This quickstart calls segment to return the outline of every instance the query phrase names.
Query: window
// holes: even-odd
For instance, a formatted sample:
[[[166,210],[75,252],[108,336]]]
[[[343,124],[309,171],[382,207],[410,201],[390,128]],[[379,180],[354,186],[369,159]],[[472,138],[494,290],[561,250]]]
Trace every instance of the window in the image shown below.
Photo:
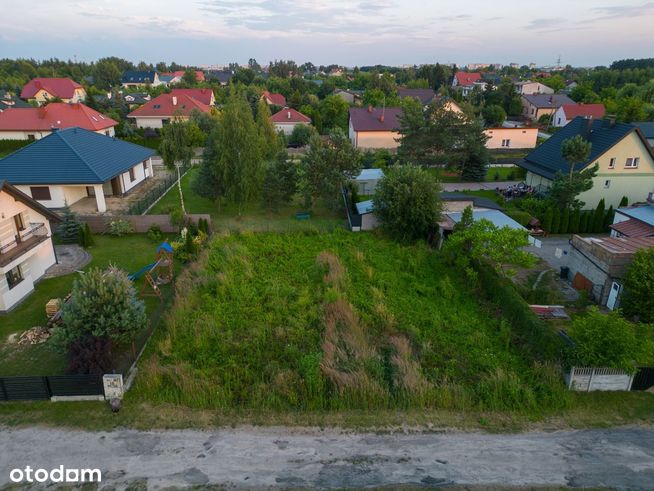
[[[510,139],[503,139],[501,145],[503,147],[510,147]]]
[[[608,168],[610,169],[614,169],[615,167],[616,162],[616,158],[611,158],[609,162],[609,164]]]
[[[105,130],[105,135],[107,136],[111,136],[111,132],[112,131],[108,130],[106,132]]]
[[[135,178],[134,168],[130,168],[129,171],[130,182],[132,182],[136,179]]]
[[[49,187],[30,187],[30,191],[33,199],[38,200],[51,200],[51,196]]]
[[[35,139],[35,135],[33,134],[28,134],[27,137],[28,141],[34,141]]]
[[[635,157],[633,158],[628,158],[626,159],[625,168],[637,168],[639,164],[639,157]]]
[[[13,289],[17,285],[23,280],[22,273],[20,269],[20,266],[16,266],[5,274],[6,279],[9,287],[9,289]]]
[[[604,184],[604,188],[609,188],[611,183],[611,180],[606,180]]]

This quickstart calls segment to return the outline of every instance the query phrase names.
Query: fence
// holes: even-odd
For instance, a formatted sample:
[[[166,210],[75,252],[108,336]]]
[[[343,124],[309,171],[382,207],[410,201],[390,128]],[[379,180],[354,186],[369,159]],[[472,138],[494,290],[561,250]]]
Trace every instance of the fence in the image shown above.
[[[93,396],[104,397],[104,392],[102,375],[60,375],[58,376],[30,376],[0,377],[0,401],[27,400],[45,400],[60,396]]]
[[[146,233],[151,226],[156,225],[165,233],[174,233],[178,232],[178,227],[172,224],[168,215],[126,215],[109,217],[96,215],[85,215],[77,217],[83,222],[88,223],[89,227],[93,233],[106,233],[109,222],[115,220],[125,220],[130,223],[134,232],[139,233]],[[192,214],[187,216],[193,223],[197,225],[199,219],[204,218],[207,222],[211,231],[211,216],[208,214]]]
[[[566,383],[569,390],[587,392],[594,391],[630,391],[634,376],[622,370],[609,368],[573,367],[565,375]]]
[[[127,214],[130,215],[139,215],[146,212],[146,211],[172,188],[177,182],[177,173],[174,172],[161,181],[147,192],[144,196],[129,207]],[[184,166],[180,168],[180,175],[182,176],[187,172],[190,167],[188,166]]]

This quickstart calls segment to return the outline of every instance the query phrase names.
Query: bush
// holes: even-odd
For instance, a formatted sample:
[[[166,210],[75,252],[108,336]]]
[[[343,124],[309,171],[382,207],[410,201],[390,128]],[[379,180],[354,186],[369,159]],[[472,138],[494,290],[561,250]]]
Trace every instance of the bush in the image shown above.
[[[170,224],[181,230],[184,225],[185,221],[184,215],[181,208],[175,207],[170,210],[169,214]]]
[[[79,245],[86,248],[91,247],[94,243],[93,237],[88,223],[84,222],[86,223],[81,224],[79,228]]]
[[[288,143],[290,146],[301,147],[308,145],[311,136],[315,134],[316,130],[310,125],[299,124],[295,126],[291,134],[288,139]]]
[[[521,225],[526,227],[529,223],[532,217],[530,213],[520,210],[508,209],[505,213]]]
[[[205,233],[203,234],[209,235],[209,229],[208,220],[204,218],[199,218],[198,223],[198,229],[199,231]]]
[[[59,234],[62,242],[66,244],[79,243],[80,227],[80,223],[76,215],[66,203],[62,213],[62,221],[58,229]]]
[[[624,294],[621,301],[625,314],[638,319],[644,322],[654,322],[654,296],[652,292],[654,291],[654,249],[642,249],[637,251],[632,262],[629,266],[624,278]]]
[[[68,365],[66,372],[69,374],[101,374],[110,373],[113,367],[112,356],[112,344],[110,340],[106,338],[89,335],[73,341],[69,344],[67,353]]]
[[[111,219],[108,225],[107,233],[113,236],[120,237],[133,232],[132,226],[127,220],[121,219]]]
[[[158,225],[154,224],[149,227],[149,228],[147,232],[147,236],[149,240],[153,241],[158,243],[162,241],[163,237],[163,234],[161,229]]]

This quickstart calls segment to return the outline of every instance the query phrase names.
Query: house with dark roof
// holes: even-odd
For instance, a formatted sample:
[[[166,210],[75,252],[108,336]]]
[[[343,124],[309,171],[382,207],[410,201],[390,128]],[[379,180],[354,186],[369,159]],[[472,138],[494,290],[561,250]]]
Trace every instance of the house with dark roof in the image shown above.
[[[647,142],[641,130],[631,124],[617,123],[613,120],[588,119],[581,117],[576,117],[530,153],[518,165],[527,171],[525,182],[540,192],[546,192],[559,171],[564,174],[569,172],[569,165],[560,152],[563,141],[579,135],[591,143],[591,154],[585,162],[575,164],[574,170],[579,172],[597,163],[599,168],[591,189],[579,195],[579,199],[584,202],[586,210],[595,208],[600,200],[604,199],[607,207],[612,206],[616,208],[625,195],[631,203],[644,201],[654,189],[654,152]]]
[[[54,99],[59,99],[63,102],[83,102],[86,98],[86,91],[81,85],[68,78],[36,78],[29,81],[23,88],[21,94],[21,98],[30,101],[35,101],[40,105],[48,102]]]
[[[647,140],[651,147],[654,147],[654,122],[634,122],[633,125],[639,128]]]
[[[138,128],[161,128],[173,119],[182,120],[188,120],[192,111],[198,111],[208,113],[211,111],[211,107],[197,99],[186,93],[179,93],[176,95],[171,92],[159,95],[140,107],[129,113],[127,117],[133,119]]]
[[[207,74],[207,79],[214,81],[219,81],[220,85],[225,86],[229,84],[234,75],[234,71],[228,70],[210,70]]]
[[[579,103],[575,104],[563,104],[554,114],[552,125],[555,127],[562,127],[578,116],[590,119],[600,119],[604,117],[605,113],[605,106],[602,104],[590,104]]]
[[[5,180],[0,179],[0,260],[0,312],[5,313],[13,308],[34,290],[34,284],[43,277],[47,269],[57,262],[51,237],[52,233],[51,222],[60,222],[59,217]]]
[[[51,134],[53,130],[77,127],[114,137],[115,133],[114,127],[119,123],[81,103],[49,103],[48,105],[39,107],[18,108],[0,113],[0,140],[37,140]]]
[[[301,125],[311,125],[311,119],[307,116],[294,109],[286,107],[271,116],[271,120],[276,130],[282,132],[286,135],[291,135],[296,126]]]
[[[576,103],[565,94],[524,94],[521,98],[523,109],[522,113],[524,117],[533,121],[538,121],[538,119],[544,115],[551,115],[564,104],[574,104]]]
[[[155,152],[151,149],[121,140],[79,128],[71,128],[56,131],[0,160],[0,179],[8,180],[22,192],[49,209],[58,209],[67,205],[72,205],[85,198],[91,198],[95,201],[97,212],[107,211],[105,196],[121,196],[130,191],[153,175],[151,158]]]
[[[28,108],[32,107],[30,104],[16,97],[11,93],[4,90],[0,90],[0,113],[8,109],[17,108]]]
[[[333,94],[339,97],[349,104],[352,105],[361,104],[363,97],[363,92],[358,90],[335,89]]]
[[[397,107],[377,108],[370,107],[366,108],[349,108],[349,136],[355,148],[368,149],[377,149],[381,148],[390,149],[396,149],[399,145],[400,132],[400,117],[402,113],[402,108]]]
[[[157,86],[162,84],[156,71],[125,71],[121,79],[121,85],[126,88],[131,87],[138,87],[146,85]]]

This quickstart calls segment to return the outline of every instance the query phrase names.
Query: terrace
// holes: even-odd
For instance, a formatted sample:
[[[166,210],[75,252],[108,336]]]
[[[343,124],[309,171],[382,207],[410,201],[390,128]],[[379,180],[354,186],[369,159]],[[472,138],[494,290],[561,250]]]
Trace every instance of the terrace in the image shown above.
[[[45,241],[48,237],[47,227],[42,223],[31,224],[30,227],[16,235],[14,240],[0,247],[0,267],[3,267],[20,257],[25,253]]]

